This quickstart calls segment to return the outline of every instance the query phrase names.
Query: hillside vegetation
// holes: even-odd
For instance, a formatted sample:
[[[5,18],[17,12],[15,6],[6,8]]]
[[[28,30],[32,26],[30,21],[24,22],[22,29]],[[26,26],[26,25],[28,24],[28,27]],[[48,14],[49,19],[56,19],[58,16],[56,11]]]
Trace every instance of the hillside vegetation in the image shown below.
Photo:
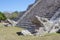
[[[0,13],[0,22],[2,20],[6,20],[7,19],[5,15],[1,12]]]

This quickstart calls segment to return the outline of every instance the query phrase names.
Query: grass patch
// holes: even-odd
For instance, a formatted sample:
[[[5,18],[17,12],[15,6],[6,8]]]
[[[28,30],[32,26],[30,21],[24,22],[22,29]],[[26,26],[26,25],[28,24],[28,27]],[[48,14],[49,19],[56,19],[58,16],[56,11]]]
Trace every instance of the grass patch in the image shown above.
[[[23,28],[15,27],[4,27],[0,26],[0,40],[60,40],[60,34],[55,33],[49,34],[46,35],[41,37],[39,36],[19,36],[15,33],[21,31],[22,29]]]

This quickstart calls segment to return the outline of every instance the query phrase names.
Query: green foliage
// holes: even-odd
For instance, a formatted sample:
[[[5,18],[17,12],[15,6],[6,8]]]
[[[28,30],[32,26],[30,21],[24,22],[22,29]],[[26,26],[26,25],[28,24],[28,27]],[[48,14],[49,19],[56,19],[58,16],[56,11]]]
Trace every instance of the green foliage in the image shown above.
[[[6,20],[7,19],[3,13],[1,11],[0,13],[0,20]]]

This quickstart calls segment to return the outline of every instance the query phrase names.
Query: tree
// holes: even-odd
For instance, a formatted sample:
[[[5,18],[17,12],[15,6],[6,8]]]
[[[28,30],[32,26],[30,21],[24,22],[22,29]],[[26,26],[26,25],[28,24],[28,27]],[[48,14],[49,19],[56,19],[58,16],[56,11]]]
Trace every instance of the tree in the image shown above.
[[[5,15],[1,12],[0,13],[0,22],[2,20],[6,20],[7,19]]]

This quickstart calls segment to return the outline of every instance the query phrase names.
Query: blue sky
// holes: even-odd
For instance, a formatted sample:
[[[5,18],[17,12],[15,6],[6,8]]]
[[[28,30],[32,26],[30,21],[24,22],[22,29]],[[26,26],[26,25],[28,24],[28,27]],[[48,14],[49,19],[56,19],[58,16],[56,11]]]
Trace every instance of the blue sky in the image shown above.
[[[28,5],[34,3],[36,1],[34,0],[0,0],[0,11],[7,11],[11,12],[16,11],[23,11],[27,9]]]

